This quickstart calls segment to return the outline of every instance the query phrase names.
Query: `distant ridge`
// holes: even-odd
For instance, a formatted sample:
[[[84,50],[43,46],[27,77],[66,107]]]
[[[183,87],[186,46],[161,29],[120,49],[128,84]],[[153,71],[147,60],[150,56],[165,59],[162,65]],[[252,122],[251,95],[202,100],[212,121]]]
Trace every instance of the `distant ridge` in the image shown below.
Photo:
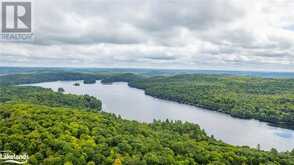
[[[10,74],[25,73],[35,73],[58,72],[62,71],[69,72],[85,72],[89,73],[96,72],[106,72],[129,73],[142,74],[148,76],[168,76],[182,74],[217,74],[237,76],[261,77],[266,78],[294,78],[294,72],[274,72],[252,71],[238,71],[216,70],[203,70],[181,69],[155,69],[149,68],[151,69],[143,68],[84,68],[52,67],[0,67],[0,75]]]

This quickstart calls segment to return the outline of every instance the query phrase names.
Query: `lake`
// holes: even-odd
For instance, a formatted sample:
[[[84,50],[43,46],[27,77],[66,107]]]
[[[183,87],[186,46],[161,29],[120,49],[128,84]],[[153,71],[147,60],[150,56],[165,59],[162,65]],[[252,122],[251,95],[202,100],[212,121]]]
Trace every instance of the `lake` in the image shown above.
[[[255,147],[260,143],[261,149],[268,150],[275,148],[281,151],[292,150],[294,147],[294,131],[292,130],[270,126],[266,123],[255,120],[247,120],[235,118],[228,115],[191,106],[163,100],[146,95],[143,90],[133,88],[129,87],[127,83],[122,82],[105,85],[100,83],[99,81],[95,84],[83,84],[82,81],[59,81],[55,82],[51,82],[32,84],[29,86],[38,86],[46,88],[50,88],[55,91],[60,87],[64,88],[66,93],[82,95],[87,94],[96,97],[102,101],[103,105],[103,111],[117,114],[126,119],[135,120],[142,122],[151,122],[155,119],[166,120],[181,120],[199,124],[201,128],[205,130],[207,134],[212,135],[216,138],[230,144],[243,146],[243,145]],[[81,86],[72,86],[76,82],[80,82]]]

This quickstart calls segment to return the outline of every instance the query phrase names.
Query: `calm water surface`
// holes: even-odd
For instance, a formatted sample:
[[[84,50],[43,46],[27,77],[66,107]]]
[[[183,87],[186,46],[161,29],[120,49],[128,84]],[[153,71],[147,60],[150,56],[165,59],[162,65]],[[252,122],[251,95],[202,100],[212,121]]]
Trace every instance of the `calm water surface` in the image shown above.
[[[265,123],[254,120],[246,120],[234,118],[228,115],[199,108],[187,105],[180,104],[173,102],[154,98],[145,94],[143,90],[141,90],[129,87],[126,83],[114,83],[110,85],[104,85],[99,82],[92,84],[85,85],[80,81],[59,81],[55,82],[32,84],[32,86],[38,86],[46,88],[50,88],[56,91],[60,87],[65,89],[66,93],[77,94],[81,95],[86,94],[97,97],[103,101],[103,111],[109,112],[121,115],[125,119],[135,120],[145,122],[151,122],[155,119],[165,120],[165,119],[186,121],[199,124],[209,135],[214,135],[214,137],[230,144],[239,145],[245,145],[255,147],[260,144],[262,149],[269,150],[272,148],[276,148],[280,151],[292,150],[294,147],[294,131],[270,126]],[[73,86],[73,82],[80,82],[81,86]]]

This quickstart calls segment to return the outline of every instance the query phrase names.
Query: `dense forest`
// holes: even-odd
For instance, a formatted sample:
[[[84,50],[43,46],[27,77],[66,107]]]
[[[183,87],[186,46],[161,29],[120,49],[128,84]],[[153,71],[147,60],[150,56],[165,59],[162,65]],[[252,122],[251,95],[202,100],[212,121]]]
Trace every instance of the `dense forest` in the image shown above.
[[[56,71],[54,72],[48,72],[44,73],[40,72],[34,73],[10,74],[0,76],[0,85],[4,86],[13,85],[26,84],[44,82],[61,81],[82,80],[86,84],[90,83],[95,83],[96,80],[101,80],[105,83],[108,83],[120,81],[128,82],[136,80],[141,80],[146,77],[142,75],[138,75],[130,73],[100,72],[96,73],[92,73],[72,72]]]
[[[28,87],[4,86],[0,87],[0,103],[15,102],[25,102],[37,104],[57,107],[59,106],[64,107],[68,107],[92,110],[96,111],[100,111],[101,109],[101,102],[94,97],[86,95],[82,96],[73,95],[69,94],[65,95],[61,93],[55,92],[49,89],[45,89],[38,87]]]
[[[292,124],[293,100],[293,80],[283,79],[269,79],[212,75],[181,75],[170,77],[146,77],[130,74],[92,74],[72,73],[68,75],[64,73],[54,73],[52,78],[47,72],[38,78],[39,74],[30,74],[8,75],[0,77],[0,150],[9,150],[17,154],[26,152],[30,156],[29,164],[46,164],[51,165],[58,164],[110,164],[148,165],[197,164],[213,164],[217,165],[224,164],[281,164],[285,165],[294,164],[294,152],[279,153],[274,149],[268,152],[246,147],[238,147],[226,144],[208,136],[197,124],[183,123],[179,121],[155,121],[150,124],[124,120],[117,116],[100,111],[102,102],[91,96],[76,96],[37,87],[13,86],[17,84],[61,80],[89,80],[94,78],[105,83],[120,81],[127,81],[131,86],[144,89],[146,93],[158,97],[194,105],[201,106],[231,114],[239,117],[264,119],[261,114],[275,122],[284,122],[288,124]],[[291,119],[285,121],[286,116]]]
[[[142,80],[132,81],[129,84],[134,87],[144,89],[147,94],[159,98],[171,100],[178,102],[192,105],[226,113],[236,117],[245,118],[252,118],[272,123],[277,125],[294,128],[294,79],[277,79],[261,78],[239,77],[212,75],[177,75],[179,76],[167,77],[153,77]]]
[[[12,85],[25,84],[32,83],[45,82],[56,81],[61,80],[59,81],[76,80],[81,80],[92,81],[96,79],[102,79],[107,77],[111,75],[110,74],[104,73],[95,74],[91,73],[81,73],[65,72],[60,72],[40,73],[36,73],[30,74],[32,73],[16,74],[10,74],[2,76],[0,76],[0,85]]]
[[[83,80],[86,82],[93,82],[100,79],[102,83],[120,82],[118,81],[128,82],[130,86],[137,88],[144,89],[147,94],[156,97],[205,108],[229,114],[235,117],[244,118],[252,118],[268,122],[281,127],[294,128],[294,79],[279,79],[267,78],[245,77],[239,77],[227,75],[210,75],[196,74],[184,75],[151,77],[129,73],[84,73],[62,72],[56,72],[52,73],[22,74],[0,76],[0,85],[8,85],[30,83],[51,81],[64,80]]]
[[[279,79],[267,78],[245,77],[239,77],[227,75],[211,75],[196,74],[184,75],[151,77],[129,73],[106,73],[104,72],[94,73],[53,72],[53,73],[20,74],[0,76],[0,85],[7,85],[31,83],[62,80],[83,80],[86,82],[93,82],[100,79],[102,83],[109,83],[121,81],[128,82],[130,86],[137,88],[144,89],[147,94],[156,97],[205,108],[229,114],[235,117],[244,118],[252,118],[268,122],[281,127],[294,128],[294,79]]]
[[[107,83],[118,82],[127,82],[129,83],[135,81],[144,80],[148,77],[142,75],[138,75],[130,73],[123,73],[119,74],[115,74],[107,76],[106,76],[103,78],[102,78],[101,82],[107,84]]]
[[[47,165],[72,164],[110,164],[148,165],[199,164],[257,164],[294,164],[294,153],[279,153],[274,149],[270,152],[260,151],[256,149],[251,149],[247,147],[237,147],[226,144],[206,135],[196,124],[168,121],[155,121],[150,124],[124,120],[117,116],[102,112],[97,111],[96,107],[90,112],[88,103],[80,100],[80,96],[65,95],[58,93],[61,97],[57,99],[46,94],[51,91],[36,88],[35,94],[39,93],[37,98],[41,96],[45,99],[37,103],[33,97],[15,98],[14,94],[7,95],[10,101],[0,103],[0,150],[10,150],[17,154],[22,153],[28,153],[29,157],[29,164],[43,164]],[[77,109],[69,107],[76,107],[75,103],[70,104],[66,101],[59,101],[64,98],[69,99],[73,102],[79,102],[78,107],[86,107]],[[27,93],[36,87],[22,87],[29,89],[21,90],[20,95],[27,95],[21,92]],[[49,106],[45,98],[51,100]],[[5,89],[12,92],[15,89]],[[63,108],[62,103],[65,104]]]

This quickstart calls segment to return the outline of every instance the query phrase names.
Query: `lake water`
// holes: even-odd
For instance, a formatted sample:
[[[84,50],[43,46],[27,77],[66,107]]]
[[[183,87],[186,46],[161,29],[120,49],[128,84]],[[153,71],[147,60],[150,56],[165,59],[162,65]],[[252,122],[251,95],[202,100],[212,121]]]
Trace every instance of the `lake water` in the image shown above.
[[[56,82],[50,82],[34,84],[30,86],[38,86],[46,88],[50,88],[56,91],[60,87],[64,88],[66,93],[76,94],[80,95],[87,94],[99,98],[103,104],[103,111],[109,112],[121,115],[125,119],[141,121],[142,122],[151,122],[155,119],[165,120],[165,119],[186,121],[199,124],[209,135],[214,135],[214,137],[230,144],[239,145],[243,145],[255,147],[260,143],[261,149],[268,150],[275,148],[281,151],[292,150],[294,147],[294,131],[292,130],[269,126],[267,123],[261,122],[254,120],[245,120],[232,117],[228,115],[191,106],[154,98],[145,94],[143,90],[141,90],[129,87],[126,83],[114,83],[110,85],[104,85],[99,82],[95,84],[84,84],[80,81],[58,81]],[[72,86],[76,82],[80,82],[81,86]]]

